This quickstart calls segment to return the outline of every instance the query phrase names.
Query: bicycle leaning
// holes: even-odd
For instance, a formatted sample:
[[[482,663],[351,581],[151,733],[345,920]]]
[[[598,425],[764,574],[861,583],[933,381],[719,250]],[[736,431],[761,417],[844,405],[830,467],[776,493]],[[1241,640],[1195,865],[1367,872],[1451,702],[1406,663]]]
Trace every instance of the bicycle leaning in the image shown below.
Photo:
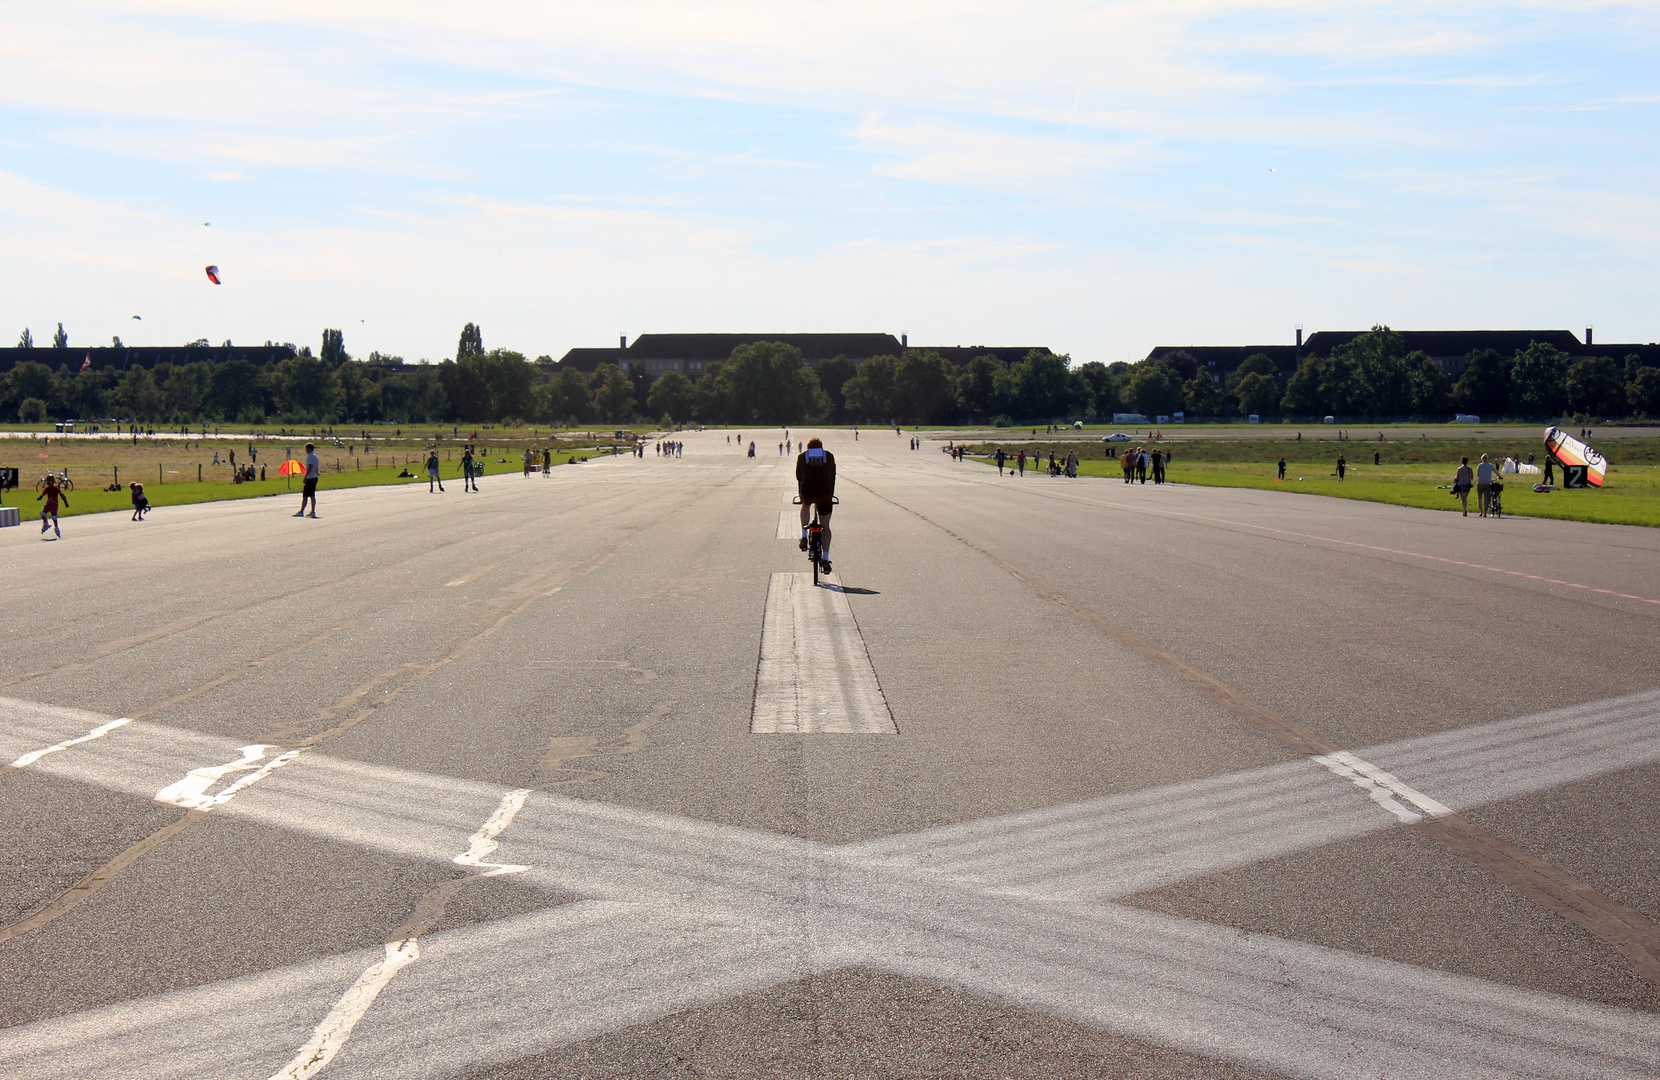
[[[832,573],[831,562],[824,556],[823,537],[826,528],[819,518],[818,505],[814,504],[809,522],[806,527],[807,537],[807,553],[812,569],[814,586],[818,585],[821,571],[825,575]],[[801,498],[798,494],[792,501],[793,505],[801,505]],[[839,498],[832,496],[830,501],[832,506],[839,504]]]
[[[56,473],[48,471],[47,475],[35,483],[37,494],[43,491],[48,483],[55,482],[60,491],[69,492],[73,491],[74,484],[67,474],[67,469]]]

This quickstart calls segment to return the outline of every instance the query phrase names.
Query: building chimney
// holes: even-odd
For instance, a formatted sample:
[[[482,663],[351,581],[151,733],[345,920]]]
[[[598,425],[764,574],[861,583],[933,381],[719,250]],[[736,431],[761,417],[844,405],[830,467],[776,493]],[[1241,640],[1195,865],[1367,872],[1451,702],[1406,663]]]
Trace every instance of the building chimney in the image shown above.
[[[908,336],[906,333],[902,333],[901,338],[901,342],[902,348],[908,347]]]
[[[1587,325],[1585,332],[1585,345],[1590,347],[1593,343],[1593,327]]]
[[[626,339],[626,335],[619,335],[619,348],[626,349],[627,345]]]
[[[1296,346],[1301,349],[1303,342],[1303,329],[1302,324],[1297,324],[1295,337],[1296,339]]]

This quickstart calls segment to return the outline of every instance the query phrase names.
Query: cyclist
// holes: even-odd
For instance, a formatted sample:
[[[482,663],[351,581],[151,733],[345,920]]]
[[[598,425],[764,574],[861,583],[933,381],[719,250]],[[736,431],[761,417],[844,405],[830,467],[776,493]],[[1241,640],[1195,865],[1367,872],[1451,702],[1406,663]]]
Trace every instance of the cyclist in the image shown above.
[[[836,468],[833,455],[823,449],[821,440],[815,437],[810,439],[796,461],[796,476],[801,504],[802,535],[799,548],[804,551],[808,548],[807,529],[813,507],[817,507],[819,519],[822,526],[821,549],[821,563],[823,571],[828,574],[832,571],[829,554],[831,537],[829,526],[835,486]]]

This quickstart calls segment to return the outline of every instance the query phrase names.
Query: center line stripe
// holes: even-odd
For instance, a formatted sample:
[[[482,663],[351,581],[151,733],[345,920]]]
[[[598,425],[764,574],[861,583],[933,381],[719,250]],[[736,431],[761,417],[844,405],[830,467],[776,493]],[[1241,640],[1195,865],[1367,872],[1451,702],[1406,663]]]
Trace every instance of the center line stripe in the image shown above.
[[[890,734],[898,732],[845,594],[837,587],[814,587],[809,573],[774,573],[769,581],[751,726],[752,733],[843,733]]]

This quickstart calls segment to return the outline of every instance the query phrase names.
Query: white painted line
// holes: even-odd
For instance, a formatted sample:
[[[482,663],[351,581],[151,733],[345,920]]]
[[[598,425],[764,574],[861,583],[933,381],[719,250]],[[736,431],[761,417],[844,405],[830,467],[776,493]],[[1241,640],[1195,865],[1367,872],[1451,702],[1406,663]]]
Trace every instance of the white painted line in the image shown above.
[[[131,722],[129,718],[120,718],[96,727],[81,736],[65,740],[50,746],[23,754],[10,764],[14,767],[19,768],[26,767],[53,753],[60,752],[70,747],[100,738],[112,731]]]
[[[1313,760],[1325,767],[1336,775],[1346,778],[1369,793],[1373,799],[1404,823],[1415,823],[1427,815],[1432,818],[1441,818],[1453,813],[1449,808],[1410,787],[1393,775],[1344,750],[1330,755],[1313,755]],[[1397,801],[1397,797],[1404,799],[1423,813],[1410,809]]]
[[[207,790],[230,773],[252,769],[274,747],[260,744],[242,746],[240,759],[222,765],[191,770],[184,778],[158,791],[153,801],[194,809],[209,810],[227,802],[239,793],[292,761],[304,751],[300,748],[286,751],[215,795],[206,795]]]
[[[793,513],[789,511],[780,511],[777,529],[776,540],[799,540],[800,536],[799,513]]]
[[[838,589],[813,586],[811,573],[774,573],[769,581],[751,726],[752,733],[837,733],[892,734],[898,732],[845,595]]]
[[[314,1032],[312,1038],[285,1067],[273,1075],[271,1080],[308,1080],[326,1067],[346,1044],[357,1025],[382,991],[400,971],[421,957],[420,935],[419,931],[397,942],[386,942],[384,957],[365,971],[340,999]],[[468,849],[452,861],[463,866],[490,867],[484,877],[522,872],[530,868],[522,865],[491,864],[481,861],[497,849],[499,836],[512,822],[530,793],[527,788],[507,792],[494,813],[470,839]]]

